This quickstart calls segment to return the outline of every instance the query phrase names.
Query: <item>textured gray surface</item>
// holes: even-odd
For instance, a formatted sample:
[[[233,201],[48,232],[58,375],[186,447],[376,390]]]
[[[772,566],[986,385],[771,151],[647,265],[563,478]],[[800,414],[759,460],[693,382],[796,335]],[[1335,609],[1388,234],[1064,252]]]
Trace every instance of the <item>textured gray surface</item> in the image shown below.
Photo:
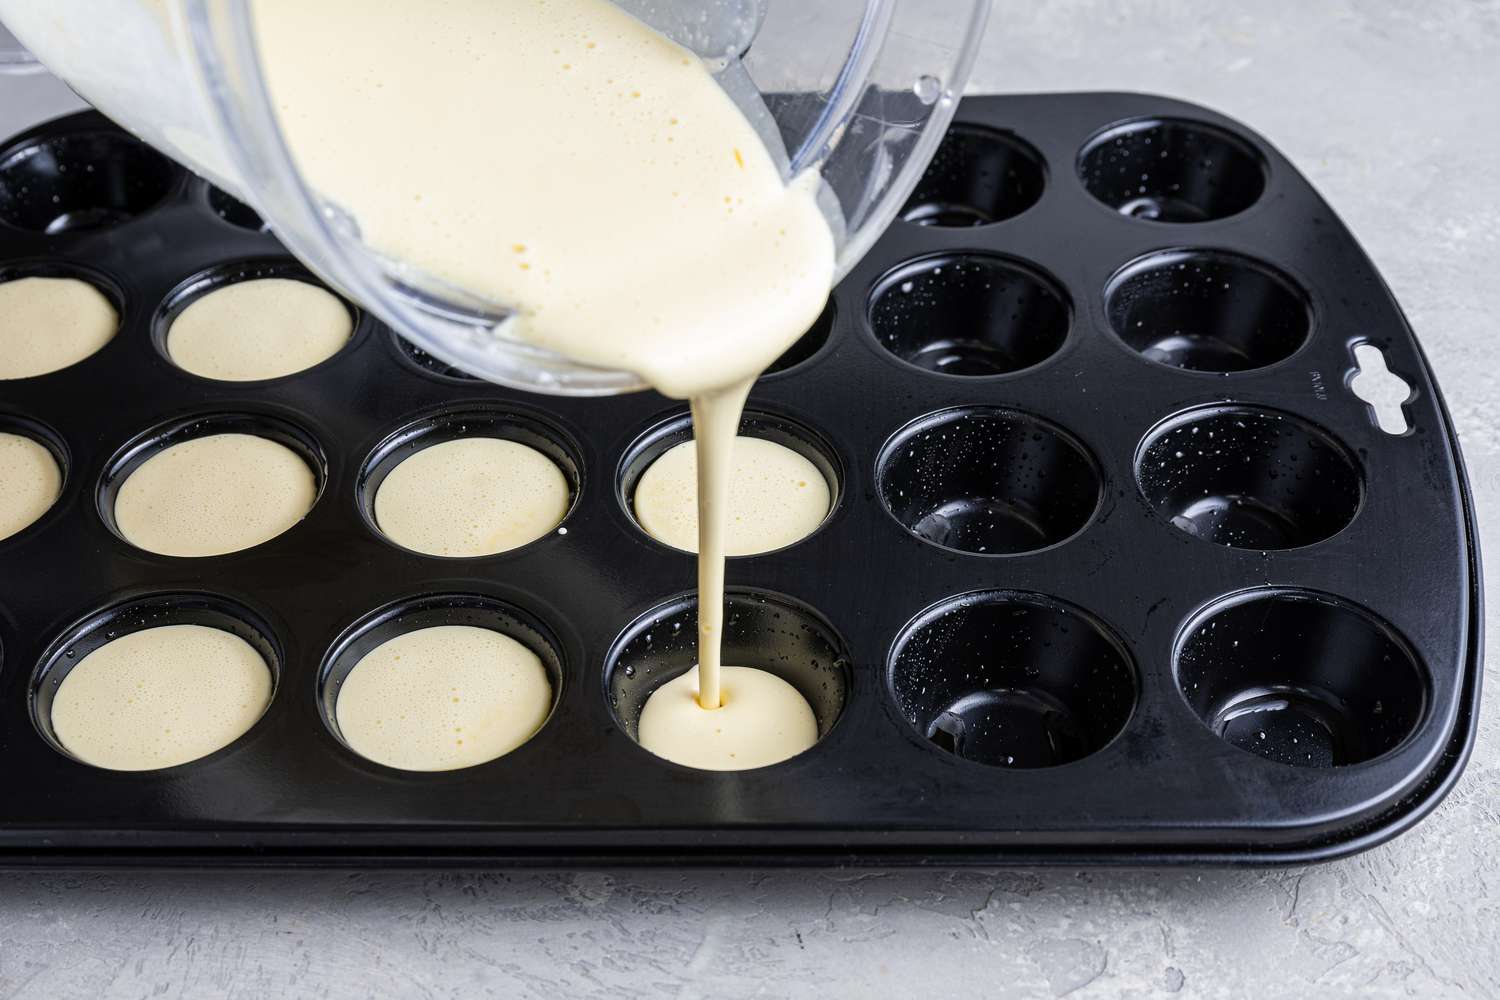
[[[1500,997],[1500,726],[1492,709],[1482,715],[1480,743],[1462,784],[1433,817],[1391,845],[1331,866],[1262,873],[706,873],[195,875],[0,874],[0,997],[525,996],[1180,996],[1190,997],[1421,996]],[[977,90],[1137,88],[1208,103],[1261,129],[1302,167],[1364,241],[1426,343],[1463,436],[1489,552],[1500,554],[1500,280],[1500,3],[1495,0],[1214,0],[1004,0],[978,73]],[[0,78],[0,135],[62,104],[48,80]]]

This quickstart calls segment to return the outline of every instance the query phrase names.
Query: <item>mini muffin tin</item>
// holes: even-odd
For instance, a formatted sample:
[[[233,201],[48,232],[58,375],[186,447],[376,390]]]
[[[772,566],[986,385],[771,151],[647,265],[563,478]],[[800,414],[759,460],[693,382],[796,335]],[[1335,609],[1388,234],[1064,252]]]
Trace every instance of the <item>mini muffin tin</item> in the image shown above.
[[[97,354],[59,373],[0,383],[0,426],[41,439],[66,473],[60,502],[0,551],[0,864],[1047,863],[1283,863],[1334,857],[1381,842],[1423,817],[1455,782],[1472,741],[1480,672],[1480,573],[1469,493],[1450,421],[1417,342],[1375,269],[1328,207],[1280,154],[1244,126],[1199,107],[1140,94],[971,98],[904,215],[836,291],[823,318],[754,390],[744,429],[802,450],[829,478],[836,504],[816,534],[778,552],[730,560],[725,661],[776,671],[809,697],[822,739],[810,752],[773,767],[738,773],[697,772],[653,757],[633,740],[645,696],[694,662],[695,557],[651,540],[634,521],[628,496],[649,460],[686,436],[685,406],[651,394],[579,401],[526,395],[462,377],[360,311],[348,346],[312,370],[259,383],[212,382],[175,368],[162,348],[165,323],[196,293],[261,273],[312,280],[251,212],[90,112],[49,122],[0,146],[0,276],[74,274],[99,286],[121,311],[121,332]],[[110,637],[170,621],[219,624],[254,642],[273,668],[275,697],[251,732],[208,758],[157,772],[113,773],[73,760],[52,737],[47,706],[70,665]],[[350,751],[333,721],[338,687],[362,652],[404,630],[448,622],[499,628],[539,652],[554,682],[555,707],[540,733],[508,756],[467,770],[424,775],[388,769]],[[306,519],[271,542],[221,557],[182,560],[136,550],[111,529],[110,502],[122,476],[155,450],[199,433],[232,427],[291,445],[316,473],[320,496]],[[558,530],[515,551],[471,560],[425,557],[384,540],[369,511],[378,480],[415,447],[482,432],[538,445],[564,469],[575,496]],[[1404,434],[1388,434],[1349,386],[1367,344],[1409,385]]]

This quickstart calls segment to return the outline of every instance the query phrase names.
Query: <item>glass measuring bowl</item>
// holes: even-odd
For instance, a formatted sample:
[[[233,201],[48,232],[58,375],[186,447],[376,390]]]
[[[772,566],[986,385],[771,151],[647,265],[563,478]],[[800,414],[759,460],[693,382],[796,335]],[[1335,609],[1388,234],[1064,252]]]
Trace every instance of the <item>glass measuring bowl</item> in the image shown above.
[[[0,18],[47,66],[103,112],[256,209],[291,250],[329,283],[358,301],[423,350],[485,379],[535,392],[596,396],[645,388],[637,375],[578,364],[507,335],[507,305],[449,284],[376,252],[360,239],[358,221],[310,188],[283,139],[263,76],[247,0],[0,0]],[[838,277],[849,271],[879,236],[916,184],[948,126],[978,50],[992,0],[620,0],[614,2],[705,59],[718,81],[746,114],[789,179],[811,169],[821,176],[820,204],[838,243]]]

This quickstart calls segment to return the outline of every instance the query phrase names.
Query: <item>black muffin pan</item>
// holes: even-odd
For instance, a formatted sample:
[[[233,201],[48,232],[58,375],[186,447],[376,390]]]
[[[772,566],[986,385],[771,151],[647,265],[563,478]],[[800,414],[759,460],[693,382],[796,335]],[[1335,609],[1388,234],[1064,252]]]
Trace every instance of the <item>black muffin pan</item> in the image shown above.
[[[1396,834],[1427,814],[1456,781],[1472,742],[1480,673],[1481,577],[1469,493],[1451,424],[1418,343],[1379,275],[1340,221],[1284,157],[1242,125],[1199,107],[1145,95],[1085,94],[970,99],[904,215],[838,288],[821,320],[754,390],[744,430],[798,448],[829,478],[836,504],[816,534],[778,552],[730,560],[725,660],[776,671],[809,698],[822,738],[810,752],[773,767],[738,773],[699,772],[656,759],[633,741],[645,696],[693,663],[695,557],[651,540],[634,521],[628,495],[652,458],[689,435],[685,406],[652,394],[575,401],[514,392],[461,376],[359,310],[351,343],[315,369],[259,383],[212,382],[177,369],[163,351],[165,323],[192,295],[239,277],[274,274],[312,280],[250,211],[88,112],[45,124],[0,146],[0,277],[71,273],[96,284],[121,310],[121,332],[92,358],[52,375],[0,383],[0,426],[41,439],[66,469],[62,499],[38,522],[0,545],[0,864],[220,865],[1297,863],[1348,854]],[[111,636],[170,621],[218,623],[257,645],[274,669],[274,699],[250,732],[209,758],[156,772],[113,773],[75,761],[52,738],[47,705],[72,662]],[[495,627],[537,650],[554,682],[555,706],[543,730],[512,754],[470,769],[429,775],[391,770],[352,753],[331,721],[339,684],[362,653],[403,630],[443,622]],[[177,560],[136,550],[111,529],[110,501],[121,477],[158,447],[219,427],[261,432],[291,446],[315,469],[320,496],[306,519],[269,543],[222,557]],[[372,489],[413,448],[469,434],[498,434],[543,448],[573,486],[572,508],[557,531],[516,551],[477,559],[427,558],[384,540],[370,515]],[[1388,433],[1352,387],[1368,346],[1409,389]]]

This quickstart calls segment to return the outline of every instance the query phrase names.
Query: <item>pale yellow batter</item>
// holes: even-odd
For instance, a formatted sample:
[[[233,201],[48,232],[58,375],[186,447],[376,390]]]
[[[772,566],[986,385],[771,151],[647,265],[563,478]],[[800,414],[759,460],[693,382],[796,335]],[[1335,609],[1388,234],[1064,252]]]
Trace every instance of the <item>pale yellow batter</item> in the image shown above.
[[[376,522],[384,534],[399,545],[426,554],[451,557],[468,557],[494,554],[522,546],[552,531],[563,520],[569,505],[569,482],[555,463],[543,453],[517,442],[493,438],[462,438],[424,448],[398,464],[382,481],[374,501]]]
[[[117,494],[113,513],[120,532],[129,542],[148,551],[175,556],[213,556],[242,550],[274,538],[303,519],[316,499],[316,483],[311,469],[298,454],[281,444],[250,434],[217,434],[185,441],[154,455],[129,475]]]
[[[639,721],[640,744],[659,756],[690,767],[711,770],[742,770],[766,766],[794,757],[817,743],[818,735],[816,719],[806,700],[789,683],[766,671],[725,665],[721,667],[721,706],[708,712],[699,705],[699,671],[697,667],[659,687],[648,699]]]
[[[551,685],[540,659],[517,640],[492,630],[470,626],[434,626],[395,637],[366,654],[349,673],[338,692],[335,711],[338,727],[348,744],[360,755],[391,767],[416,771],[443,771],[473,766],[502,756],[529,740],[544,723],[552,705]]]
[[[294,157],[314,187],[352,215],[364,240],[388,256],[520,311],[512,334],[583,362],[636,372],[668,395],[686,399],[758,375],[818,320],[833,282],[834,237],[816,202],[817,175],[787,180],[760,135],[698,57],[605,0],[319,0],[254,0],[251,6],[269,88]]]
[[[62,476],[58,464],[49,450],[30,438],[16,434],[0,432],[0,540],[13,535],[30,525],[43,515],[57,499],[61,490]]]
[[[231,381],[263,380],[288,375],[313,367],[337,353],[350,338],[353,328],[352,317],[341,301],[326,290],[306,282],[281,277],[243,281],[213,290],[194,301],[171,323],[165,344],[172,360],[183,369],[206,378]]]
[[[0,282],[0,379],[25,378],[53,372],[80,362],[102,348],[116,334],[120,320],[113,306],[105,296],[89,283],[71,278],[30,277]]]
[[[769,440],[742,436],[735,439],[732,454],[733,467],[728,502],[727,556],[741,556],[769,552],[789,545],[813,533],[826,518],[830,505],[830,486],[817,466],[797,452]],[[694,442],[683,442],[664,453],[643,474],[636,487],[634,501],[635,513],[645,531],[664,543],[688,551],[698,551],[697,459]]]
[[[314,186],[352,215],[365,239],[381,253],[516,310],[511,334],[582,362],[636,372],[665,395],[691,399],[698,443],[700,703],[708,715],[719,708],[725,548],[732,444],[752,382],[819,318],[833,282],[837,244],[819,205],[816,173],[785,179],[781,163],[701,59],[605,0],[441,0],[417,5],[403,0],[255,0],[252,7],[270,91],[297,162]]]
[[[56,738],[70,753],[97,767],[128,771],[164,768],[192,761],[217,751],[245,733],[265,711],[271,697],[272,681],[268,665],[255,649],[239,637],[212,627],[182,624],[150,628],[115,639],[82,658],[65,677],[52,699],[51,720]]]

